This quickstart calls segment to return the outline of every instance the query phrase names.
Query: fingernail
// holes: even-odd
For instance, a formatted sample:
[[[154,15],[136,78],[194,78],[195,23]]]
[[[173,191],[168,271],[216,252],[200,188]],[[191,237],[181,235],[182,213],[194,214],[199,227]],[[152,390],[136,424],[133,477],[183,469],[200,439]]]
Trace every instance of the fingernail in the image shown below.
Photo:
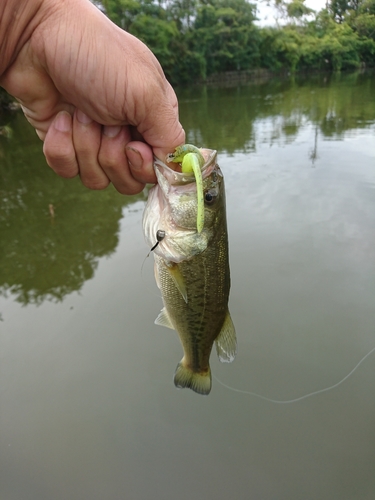
[[[65,111],[61,111],[63,112],[58,113],[53,123],[54,128],[59,131],[62,132],[67,132],[71,130],[71,117],[69,113]]]
[[[103,134],[108,137],[112,138],[116,137],[119,133],[121,129],[121,126],[104,126],[103,129]]]
[[[76,117],[79,122],[85,125],[86,125],[90,124],[93,120],[79,109],[77,109],[76,112]]]
[[[137,149],[130,147],[126,147],[125,149],[128,160],[131,165],[134,169],[141,169],[143,165],[143,159],[140,153]]]

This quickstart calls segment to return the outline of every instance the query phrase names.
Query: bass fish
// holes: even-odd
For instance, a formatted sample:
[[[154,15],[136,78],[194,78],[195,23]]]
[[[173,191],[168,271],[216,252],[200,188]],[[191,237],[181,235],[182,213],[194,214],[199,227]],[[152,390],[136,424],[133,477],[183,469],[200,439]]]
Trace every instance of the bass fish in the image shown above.
[[[201,175],[200,187],[201,193],[197,192],[197,184],[194,173],[183,168],[181,172],[174,170],[156,158],[154,165],[158,183],[150,190],[143,218],[143,228],[146,241],[154,253],[156,282],[161,292],[164,306],[154,323],[176,330],[180,338],[185,355],[177,366],[174,378],[175,386],[179,388],[189,388],[200,394],[207,395],[211,391],[212,380],[209,360],[214,341],[220,362],[231,362],[235,358],[237,347],[235,330],[228,309],[228,303],[230,284],[224,181],[222,173],[217,163],[217,152],[209,149],[198,149],[193,146],[187,145],[177,148],[175,154],[167,156],[167,161],[181,161],[191,151],[197,151]],[[203,201],[198,222],[198,203],[200,195]]]

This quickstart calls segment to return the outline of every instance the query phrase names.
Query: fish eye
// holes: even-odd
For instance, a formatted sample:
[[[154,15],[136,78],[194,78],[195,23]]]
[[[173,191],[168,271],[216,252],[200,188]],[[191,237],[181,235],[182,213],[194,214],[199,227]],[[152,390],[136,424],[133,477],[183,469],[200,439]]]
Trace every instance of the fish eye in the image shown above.
[[[204,194],[204,199],[206,204],[209,205],[210,205],[216,200],[217,196],[217,191],[213,189],[209,189],[211,190],[207,190]]]

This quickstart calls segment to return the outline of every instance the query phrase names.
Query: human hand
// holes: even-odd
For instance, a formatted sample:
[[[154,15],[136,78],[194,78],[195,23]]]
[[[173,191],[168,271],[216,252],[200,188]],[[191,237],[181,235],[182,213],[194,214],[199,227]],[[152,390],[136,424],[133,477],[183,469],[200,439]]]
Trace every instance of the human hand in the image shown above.
[[[177,146],[185,142],[185,134],[178,120],[178,104],[174,91],[166,80],[158,61],[144,44],[134,37],[118,28],[87,0],[34,0],[41,2],[31,35],[18,49],[16,55],[0,77],[0,84],[19,100],[27,119],[35,128],[38,135],[44,142],[44,153],[51,168],[60,176],[73,177],[79,174],[83,183],[91,189],[102,189],[112,182],[118,191],[124,194],[135,194],[142,190],[145,183],[156,181],[152,165],[154,155],[162,159]]]

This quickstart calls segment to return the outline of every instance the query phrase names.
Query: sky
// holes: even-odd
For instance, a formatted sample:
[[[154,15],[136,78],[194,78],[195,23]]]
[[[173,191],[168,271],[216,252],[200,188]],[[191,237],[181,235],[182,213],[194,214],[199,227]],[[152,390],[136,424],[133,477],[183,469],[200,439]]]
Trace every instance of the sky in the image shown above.
[[[258,15],[259,21],[256,23],[261,26],[270,25],[275,24],[276,11],[270,7],[267,8],[266,1],[260,0],[256,0],[255,2],[258,8]],[[305,0],[305,5],[310,8],[318,11],[325,7],[326,3],[326,0]]]

